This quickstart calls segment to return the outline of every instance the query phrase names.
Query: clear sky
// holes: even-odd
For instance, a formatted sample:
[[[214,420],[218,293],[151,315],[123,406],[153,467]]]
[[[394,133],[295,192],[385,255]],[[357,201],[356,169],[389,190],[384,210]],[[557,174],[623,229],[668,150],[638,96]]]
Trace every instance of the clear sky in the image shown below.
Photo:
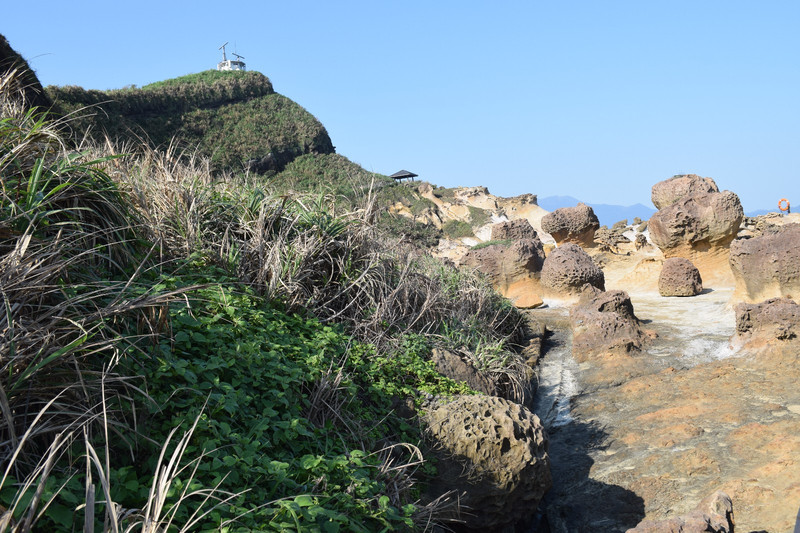
[[[105,89],[144,84],[212,68],[222,57],[217,47],[230,40],[228,51],[244,55],[248,68],[268,75],[277,91],[298,102],[323,122],[339,152],[368,169],[387,174],[406,168],[434,183],[446,186],[484,185],[503,197],[529,192],[541,196],[570,195],[591,203],[650,204],[650,186],[675,174],[692,173],[713,177],[721,188],[738,193],[746,210],[773,208],[783,196],[800,206],[800,7],[799,1],[632,0],[540,1],[270,1],[209,2],[159,1],[116,2],[43,0],[35,3],[5,2],[0,19],[0,32],[32,65],[43,83]]]

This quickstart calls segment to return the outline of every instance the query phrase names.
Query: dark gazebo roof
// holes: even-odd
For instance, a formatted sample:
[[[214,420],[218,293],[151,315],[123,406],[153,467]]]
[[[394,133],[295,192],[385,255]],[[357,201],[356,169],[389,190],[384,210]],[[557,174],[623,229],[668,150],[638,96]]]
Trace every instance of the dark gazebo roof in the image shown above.
[[[401,179],[411,178],[413,181],[413,178],[418,177],[418,175],[413,173],[406,170],[401,170],[389,176],[389,177],[398,180],[403,180]]]

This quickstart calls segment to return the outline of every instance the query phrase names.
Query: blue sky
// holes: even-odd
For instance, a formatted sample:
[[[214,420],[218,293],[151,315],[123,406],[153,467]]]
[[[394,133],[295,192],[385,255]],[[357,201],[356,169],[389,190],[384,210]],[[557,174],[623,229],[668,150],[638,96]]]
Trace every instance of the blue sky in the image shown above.
[[[404,167],[425,179],[443,186],[485,185],[494,193],[505,197],[528,192],[541,196],[570,195],[592,203],[649,204],[651,185],[674,174],[693,173],[713,177],[720,187],[738,193],[746,210],[772,208],[786,196],[800,208],[800,1],[607,1],[520,2],[380,1],[100,2],[41,1],[32,15],[19,1],[4,6],[0,29],[14,48],[30,61],[43,83],[105,89],[144,84],[215,67],[221,56],[218,46],[230,40],[229,50],[245,56],[248,67],[270,77],[277,91],[297,101],[323,122],[339,152],[373,171],[389,174]]]

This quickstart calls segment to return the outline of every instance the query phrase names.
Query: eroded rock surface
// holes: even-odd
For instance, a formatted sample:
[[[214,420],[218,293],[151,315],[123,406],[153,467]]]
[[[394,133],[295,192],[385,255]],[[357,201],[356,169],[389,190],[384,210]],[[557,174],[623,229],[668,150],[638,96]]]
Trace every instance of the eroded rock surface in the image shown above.
[[[649,221],[648,229],[651,241],[660,248],[666,257],[681,256],[682,252],[693,250],[703,251],[715,246],[720,247],[727,246],[736,236],[744,216],[741,204],[737,195],[729,190],[718,193],[707,193],[684,197],[655,213]]]
[[[461,496],[462,513],[468,513],[468,528],[474,531],[497,531],[533,516],[541,499],[552,484],[547,437],[537,416],[521,405],[495,397],[483,396],[460,396],[453,399],[437,399],[424,406],[426,413],[422,416],[436,451],[438,473],[429,490],[431,498],[455,489]]]
[[[491,226],[491,240],[513,240],[511,241],[531,239],[539,240],[538,234],[528,220],[523,218],[510,221],[500,222]]]
[[[789,298],[775,298],[757,304],[741,303],[736,306],[736,334],[732,342],[738,346],[749,351],[761,351],[767,348],[776,348],[778,352],[791,352],[792,360],[796,360],[798,355],[797,350],[800,345],[800,306]]]
[[[489,395],[495,395],[497,392],[496,384],[486,375],[478,370],[473,364],[458,354],[451,351],[435,347],[432,351],[432,360],[438,372],[445,376],[459,382],[465,383],[474,390]]]
[[[603,271],[594,263],[589,255],[577,244],[567,243],[556,248],[544,261],[541,273],[542,287],[554,294],[563,296],[578,295],[586,283],[603,290],[605,282]]]
[[[734,523],[733,503],[730,497],[722,491],[718,491],[702,501],[694,511],[683,516],[657,521],[644,521],[635,528],[631,529],[626,533],[734,533]]]
[[[687,258],[670,258],[664,261],[658,284],[659,292],[662,296],[668,297],[673,296],[683,297],[694,296],[701,293],[703,289],[701,276],[699,271]]]
[[[662,209],[668,207],[684,197],[708,193],[720,192],[717,186],[712,178],[703,178],[694,174],[676,175],[669,179],[660,182],[654,185],[651,190],[651,199],[656,209]]]
[[[616,290],[606,292],[587,284],[584,288],[577,303],[572,307],[569,314],[573,333],[573,355],[578,362],[584,362],[598,355],[627,354],[642,347],[648,336],[641,328],[639,319],[635,316],[633,306],[627,292]]]
[[[545,257],[541,241],[536,237],[514,241],[512,244],[496,244],[476,249],[470,249],[461,259],[460,263],[483,272],[491,281],[496,290],[520,307],[527,308],[541,305],[541,288],[539,280]]]
[[[781,226],[773,226],[766,229],[762,235],[748,239],[738,239],[731,243],[730,263],[736,282],[736,298],[752,302],[776,297],[787,296],[800,297],[800,223]]]
[[[551,235],[558,245],[569,242],[589,246],[593,246],[595,233],[600,226],[599,221],[591,207],[580,202],[576,207],[560,208],[544,216],[541,220],[542,229]]]

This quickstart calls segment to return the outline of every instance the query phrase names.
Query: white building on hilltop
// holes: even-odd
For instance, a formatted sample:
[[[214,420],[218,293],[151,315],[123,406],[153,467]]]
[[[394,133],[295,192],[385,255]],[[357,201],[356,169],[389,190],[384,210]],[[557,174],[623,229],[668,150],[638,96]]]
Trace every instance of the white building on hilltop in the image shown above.
[[[236,70],[245,71],[246,69],[245,63],[241,60],[245,58],[236,53],[232,54],[236,56],[237,60],[229,60],[226,55],[225,48],[228,44],[228,41],[219,48],[223,53],[223,60],[217,64],[217,71],[227,71]]]

